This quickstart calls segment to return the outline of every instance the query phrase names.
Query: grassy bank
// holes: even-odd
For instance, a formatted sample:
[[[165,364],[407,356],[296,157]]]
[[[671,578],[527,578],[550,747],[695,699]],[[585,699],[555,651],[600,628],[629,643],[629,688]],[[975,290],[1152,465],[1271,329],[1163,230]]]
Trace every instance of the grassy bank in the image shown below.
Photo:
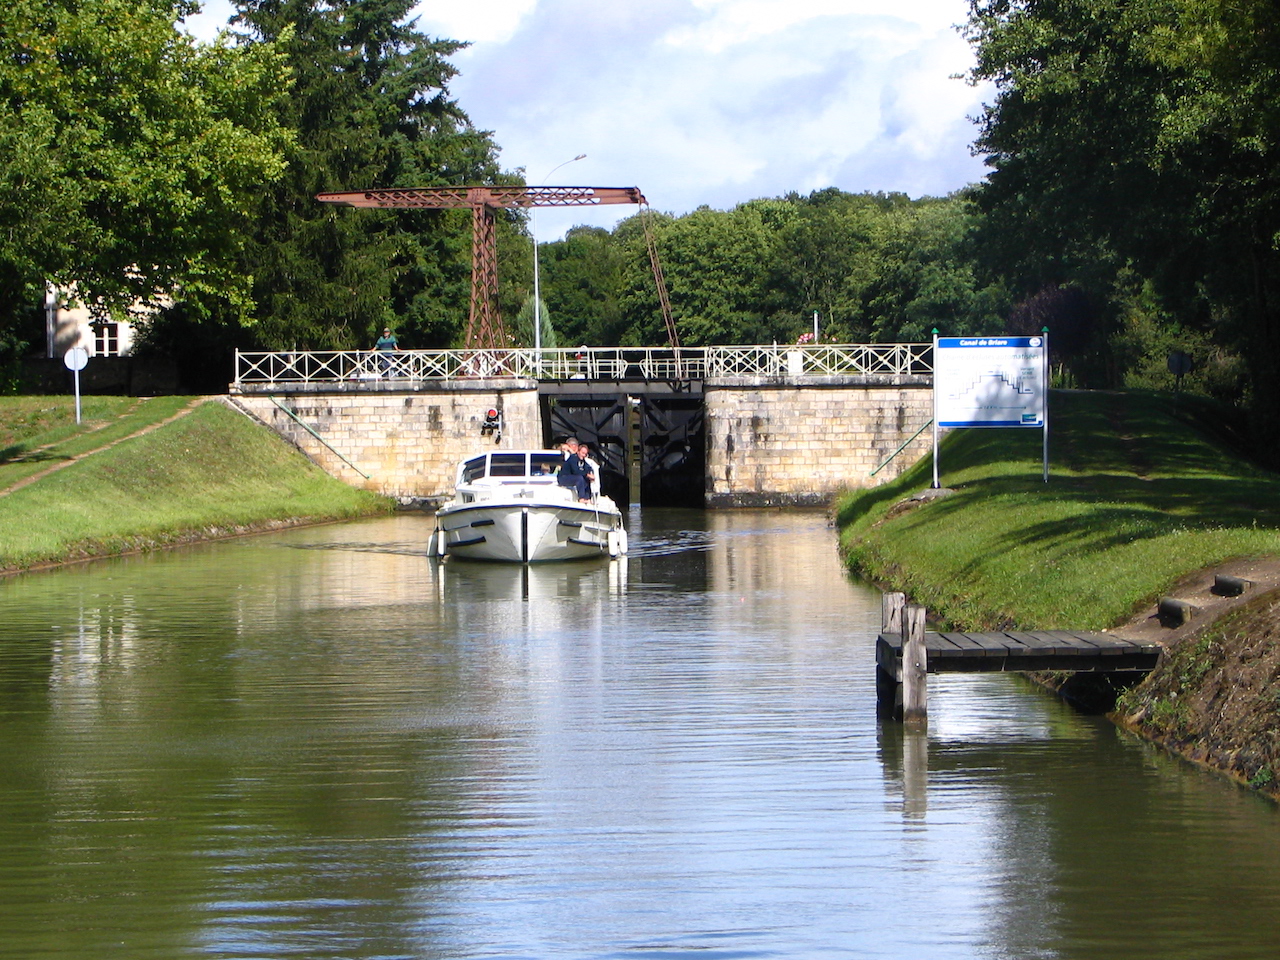
[[[101,449],[116,441],[163,422],[191,406],[195,398],[178,396],[145,399],[104,397],[83,404],[81,424],[76,424],[73,402],[60,397],[0,398],[0,492],[12,489],[15,485],[90,452]]]
[[[1280,477],[1253,466],[1216,436],[1213,409],[1184,400],[1177,409],[1168,398],[1118,393],[1054,392],[1051,402],[1051,479],[1042,483],[1040,431],[958,430],[941,447],[941,483],[955,493],[908,509],[895,505],[931,483],[931,463],[921,462],[890,485],[846,496],[837,505],[842,547],[853,570],[908,593],[934,615],[966,630],[1012,623],[1024,628],[1104,628],[1118,623],[1166,590],[1181,574],[1236,556],[1280,553]]]
[[[1232,451],[1211,408],[1184,400],[1177,408],[1168,399],[1126,394],[1056,393],[1052,396],[1051,480],[1042,483],[1039,431],[972,430],[954,433],[941,446],[942,484],[954,494],[914,505],[901,502],[931,483],[931,463],[920,463],[890,486],[845,497],[838,505],[842,549],[855,572],[906,592],[937,618],[962,628],[1104,628],[1123,623],[1187,574],[1234,558],[1280,555],[1280,479]],[[1154,673],[1120,697],[1114,717],[1120,724],[1192,760],[1226,773],[1275,798],[1280,791],[1280,595],[1266,594],[1173,646]]]
[[[77,428],[56,398],[0,398],[0,492],[0,531],[0,569],[7,570],[118,553],[294,522],[339,519],[387,511],[392,507],[388,499],[350,487],[328,476],[279,438],[219,403],[204,403],[180,418],[156,427],[191,403],[189,398],[161,398],[145,401],[116,398],[86,399],[83,425]]]
[[[89,396],[81,398],[82,425],[76,425],[74,399],[63,396],[0,397],[0,461],[8,461],[27,452],[35,446],[54,443],[82,433],[88,433],[115,420],[127,411],[145,405],[140,398]]]

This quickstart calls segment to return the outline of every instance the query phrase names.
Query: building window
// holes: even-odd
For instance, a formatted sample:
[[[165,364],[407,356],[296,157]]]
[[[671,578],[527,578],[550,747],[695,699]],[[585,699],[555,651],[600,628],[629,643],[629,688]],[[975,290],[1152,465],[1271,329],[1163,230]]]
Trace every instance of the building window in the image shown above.
[[[95,325],[95,355],[102,357],[119,356],[119,325],[115,323],[101,323]]]

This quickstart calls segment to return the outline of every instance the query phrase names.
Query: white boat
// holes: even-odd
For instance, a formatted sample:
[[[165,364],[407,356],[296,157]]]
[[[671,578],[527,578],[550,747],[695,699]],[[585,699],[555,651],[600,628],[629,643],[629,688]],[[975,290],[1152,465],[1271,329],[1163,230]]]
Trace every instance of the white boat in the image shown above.
[[[491,451],[468,459],[458,467],[455,497],[436,512],[436,526],[428,546],[428,555],[519,563],[621,556],[627,552],[627,535],[620,510],[610,498],[598,494],[588,502],[579,502],[571,488],[559,484],[555,474],[564,460],[558,451]]]

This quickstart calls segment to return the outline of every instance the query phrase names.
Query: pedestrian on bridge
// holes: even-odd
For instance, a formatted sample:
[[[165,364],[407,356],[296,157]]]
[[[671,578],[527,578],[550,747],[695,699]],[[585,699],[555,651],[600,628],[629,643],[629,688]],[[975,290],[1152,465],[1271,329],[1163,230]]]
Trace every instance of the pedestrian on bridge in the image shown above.
[[[392,365],[392,354],[398,350],[398,340],[389,327],[385,327],[381,337],[376,341],[375,348],[379,355],[381,372],[383,376],[388,376]]]

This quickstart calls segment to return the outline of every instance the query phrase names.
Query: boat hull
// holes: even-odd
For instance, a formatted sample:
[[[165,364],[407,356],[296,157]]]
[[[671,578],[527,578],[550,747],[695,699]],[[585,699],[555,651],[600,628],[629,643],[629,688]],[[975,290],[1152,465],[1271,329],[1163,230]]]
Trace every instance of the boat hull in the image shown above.
[[[584,559],[603,556],[615,556],[625,551],[626,536],[620,512],[586,504],[554,503],[532,503],[527,500],[492,501],[444,506],[437,513],[437,529],[433,544],[434,553],[469,559],[521,563]]]

